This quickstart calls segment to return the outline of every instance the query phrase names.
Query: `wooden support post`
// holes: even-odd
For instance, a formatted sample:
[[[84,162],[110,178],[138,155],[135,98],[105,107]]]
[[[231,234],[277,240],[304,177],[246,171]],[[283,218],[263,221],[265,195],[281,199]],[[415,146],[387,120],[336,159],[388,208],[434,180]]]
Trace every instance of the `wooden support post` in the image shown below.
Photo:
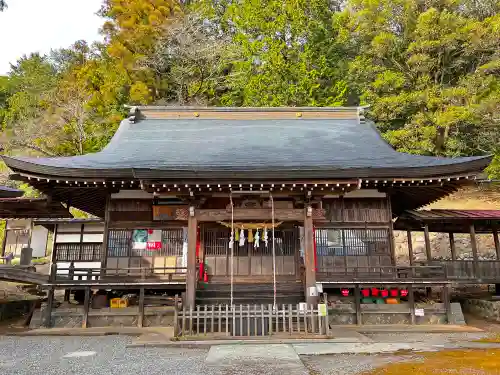
[[[190,215],[188,219],[188,245],[187,264],[186,287],[186,306],[189,308],[194,308],[195,304],[196,294],[196,287],[197,283],[196,276],[196,253],[197,231],[197,220],[192,212],[194,208],[190,207]]]
[[[55,289],[52,285],[48,291],[47,298],[46,307],[44,311],[44,319],[43,326],[47,328],[51,328],[52,324],[52,322],[51,318],[54,301],[54,295]]]
[[[91,293],[90,287],[86,287],[85,289],[84,306],[84,311],[82,319],[82,328],[87,328],[88,326],[88,318],[90,306],[90,291]]]
[[[137,324],[139,328],[142,328],[144,323],[144,306],[145,292],[145,288],[141,286],[140,290],[139,299],[139,311],[138,320]],[[177,320],[175,318],[174,329],[175,331],[175,325],[177,324]],[[175,304],[177,304],[177,296],[176,294],[175,300]],[[175,311],[177,315],[177,306],[175,306]]]
[[[414,259],[412,240],[412,233],[409,229],[407,232],[407,239],[409,256],[409,260],[410,266],[413,266],[414,262],[413,257]]]
[[[452,315],[451,307],[450,294],[450,286],[448,285],[444,285],[443,288],[442,293],[442,297],[448,324],[451,324],[452,320],[453,320]]]
[[[408,287],[408,297],[410,312],[410,321],[413,326],[416,322],[415,309],[415,302],[413,286],[411,283]]]
[[[103,240],[101,252],[101,265],[100,278],[102,279],[106,274],[105,268],[107,267],[108,249],[109,225],[110,221],[111,199],[110,194],[107,194],[105,208],[105,214],[104,227]]]
[[[357,325],[362,325],[362,317],[361,304],[361,300],[360,285],[356,283],[355,288],[354,296],[355,300],[356,322]]]
[[[474,274],[475,278],[480,278],[479,270],[478,257],[478,252],[476,238],[474,224],[470,224],[470,232],[471,246],[473,258],[473,266]]]
[[[451,257],[454,262],[456,259],[456,249],[455,245],[454,234],[453,232],[450,232],[448,233],[449,237],[449,241],[451,253]]]
[[[318,301],[317,292],[315,295],[311,295],[311,291],[315,291],[316,285],[316,270],[314,248],[313,219],[310,211],[311,207],[306,207],[304,213],[304,253],[305,275],[305,289],[306,301],[308,305],[317,305]]]
[[[427,262],[431,262],[432,261],[432,257],[430,239],[428,226],[427,223],[424,227],[424,234],[425,246]]]
[[[495,247],[497,260],[500,260],[500,245],[498,232],[496,228],[492,230],[492,231]]]

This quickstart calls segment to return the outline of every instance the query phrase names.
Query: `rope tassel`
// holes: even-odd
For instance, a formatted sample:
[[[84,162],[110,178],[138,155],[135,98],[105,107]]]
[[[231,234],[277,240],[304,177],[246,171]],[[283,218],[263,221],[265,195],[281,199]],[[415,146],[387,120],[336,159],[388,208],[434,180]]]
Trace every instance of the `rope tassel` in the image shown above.
[[[239,237],[240,237],[239,240],[239,246],[244,246],[245,244],[245,234],[243,229],[241,229]]]

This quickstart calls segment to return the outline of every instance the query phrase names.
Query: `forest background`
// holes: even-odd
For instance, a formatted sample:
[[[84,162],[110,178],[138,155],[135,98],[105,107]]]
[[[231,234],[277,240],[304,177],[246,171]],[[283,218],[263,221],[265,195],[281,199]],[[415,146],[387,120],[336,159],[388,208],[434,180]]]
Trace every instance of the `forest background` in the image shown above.
[[[490,179],[500,179],[500,0],[196,0],[180,2],[169,0],[104,0],[101,9],[103,42],[89,44],[85,41],[75,41],[74,45],[43,55],[34,53],[23,57],[13,65],[6,76],[0,76],[0,141],[3,153],[14,155],[61,156],[96,152],[106,145],[127,113],[126,105],[147,104],[219,106],[337,106],[369,105],[367,116],[374,121],[384,137],[398,151],[424,155],[455,156],[495,154],[494,160],[487,170]],[[13,186],[4,165],[1,184]],[[37,194],[26,186],[21,186],[30,195]],[[0,9],[6,3],[0,0]]]

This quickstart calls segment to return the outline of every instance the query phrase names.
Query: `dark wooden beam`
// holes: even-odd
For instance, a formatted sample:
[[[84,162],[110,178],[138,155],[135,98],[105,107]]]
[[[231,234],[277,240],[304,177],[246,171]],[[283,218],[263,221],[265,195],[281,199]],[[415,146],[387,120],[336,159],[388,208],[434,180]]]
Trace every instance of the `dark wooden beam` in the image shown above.
[[[429,229],[427,224],[425,225],[424,226],[424,234],[425,248],[427,260],[428,262],[432,261],[431,244],[430,245]]]
[[[272,213],[271,209],[234,209],[234,220],[266,220],[271,221]],[[231,220],[231,211],[224,209],[200,209],[196,211],[196,218],[198,221],[213,222]],[[303,220],[304,212],[302,209],[275,209],[275,220],[280,221],[299,221]]]
[[[475,277],[480,277],[479,273],[478,256],[478,252],[474,224],[471,224],[469,228],[470,230],[471,247],[473,256],[473,262]]]
[[[454,233],[452,232],[450,232],[448,233],[449,237],[449,241],[451,254],[452,260],[456,260],[456,249],[454,237]]]
[[[497,260],[500,260],[500,244],[499,239],[498,232],[496,228],[494,228],[492,232],[494,241],[495,247],[496,252]]]
[[[414,259],[412,240],[412,233],[409,229],[407,232],[407,237],[408,249],[410,266],[412,266],[414,262],[413,257]]]

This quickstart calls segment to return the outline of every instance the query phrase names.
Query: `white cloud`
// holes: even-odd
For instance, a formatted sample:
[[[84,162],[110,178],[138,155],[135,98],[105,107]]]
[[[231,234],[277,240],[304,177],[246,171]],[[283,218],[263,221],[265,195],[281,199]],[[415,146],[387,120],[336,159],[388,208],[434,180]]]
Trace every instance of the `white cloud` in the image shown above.
[[[0,12],[0,74],[6,74],[10,68],[9,63],[14,63],[25,54],[32,52],[46,53],[53,49],[68,47],[76,41],[84,39],[90,43],[96,40],[103,40],[98,31],[104,20],[95,14],[101,7],[102,0],[7,0],[8,8],[4,12]]]

